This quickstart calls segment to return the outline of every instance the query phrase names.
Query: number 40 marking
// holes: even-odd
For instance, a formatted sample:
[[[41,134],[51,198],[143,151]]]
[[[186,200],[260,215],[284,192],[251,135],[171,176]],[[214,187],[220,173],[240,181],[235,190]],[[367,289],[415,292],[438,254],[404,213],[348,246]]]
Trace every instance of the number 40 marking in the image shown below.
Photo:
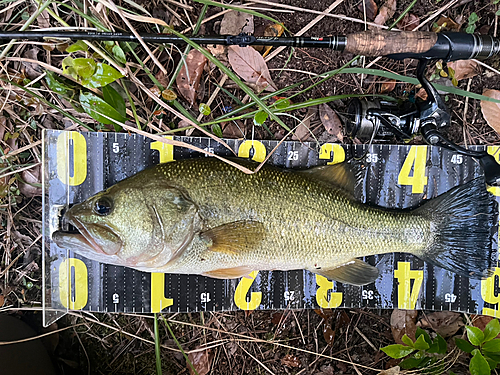
[[[405,160],[398,177],[398,185],[412,185],[412,193],[419,194],[424,192],[424,186],[427,185],[427,176],[425,175],[426,169],[427,150],[427,146],[411,146],[410,150]],[[411,175],[412,170],[413,168],[413,174]]]

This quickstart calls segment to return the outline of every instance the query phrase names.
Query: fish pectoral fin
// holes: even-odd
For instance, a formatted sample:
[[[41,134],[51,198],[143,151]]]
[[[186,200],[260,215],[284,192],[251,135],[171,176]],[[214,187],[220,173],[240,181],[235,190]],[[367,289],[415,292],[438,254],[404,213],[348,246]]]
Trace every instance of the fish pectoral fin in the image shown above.
[[[379,272],[377,268],[366,263],[358,259],[353,258],[346,263],[334,268],[323,268],[312,271],[315,273],[325,277],[328,279],[343,283],[359,286],[365,285],[371,283],[377,279],[379,275]]]
[[[304,170],[298,171],[298,173],[306,174],[322,182],[342,190],[351,196],[354,196],[355,185],[362,179],[363,173],[363,165],[359,161],[352,160],[332,165],[320,166]]]
[[[249,274],[254,270],[247,266],[239,266],[239,267],[219,269],[203,273],[201,275],[221,279],[231,279],[243,277],[250,278]]]
[[[265,230],[264,226],[261,222],[249,220],[244,220],[230,223],[219,226],[206,231],[201,234],[202,239],[207,243],[208,247],[207,251],[212,251],[224,253],[230,255],[236,255],[255,250],[261,243],[265,235]]]

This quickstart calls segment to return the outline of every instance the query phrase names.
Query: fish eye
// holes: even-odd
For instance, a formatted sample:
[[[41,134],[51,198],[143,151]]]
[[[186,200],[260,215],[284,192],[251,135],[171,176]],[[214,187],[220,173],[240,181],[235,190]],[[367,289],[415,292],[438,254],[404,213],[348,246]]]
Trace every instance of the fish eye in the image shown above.
[[[112,205],[112,201],[110,198],[106,197],[100,197],[95,203],[95,205],[93,209],[95,213],[101,216],[105,216],[111,213],[113,207]]]

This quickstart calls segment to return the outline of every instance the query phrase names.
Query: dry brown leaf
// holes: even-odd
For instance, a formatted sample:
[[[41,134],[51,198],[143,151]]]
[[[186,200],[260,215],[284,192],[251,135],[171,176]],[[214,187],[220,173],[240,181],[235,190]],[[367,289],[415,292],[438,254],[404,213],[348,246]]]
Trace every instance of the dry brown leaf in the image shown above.
[[[381,85],[380,92],[381,94],[385,93],[389,93],[393,91],[395,89],[396,85],[396,80],[387,80],[389,81],[384,81]]]
[[[22,194],[29,198],[37,196],[41,196],[42,192],[42,188],[37,186],[32,186],[35,184],[41,184],[40,165],[39,165],[31,169],[21,172],[21,178],[24,182],[19,182],[19,189]]]
[[[416,95],[414,96],[417,98],[419,98],[425,101],[428,97],[428,95],[424,88],[420,88]]]
[[[5,301],[5,297],[1,294],[0,295],[0,307],[1,307],[3,306]]]
[[[290,354],[286,354],[284,358],[281,359],[281,363],[286,366],[290,367],[294,367],[296,368],[301,366],[301,363],[298,357]]]
[[[458,313],[449,311],[439,311],[427,315],[422,318],[416,325],[425,328],[429,328],[433,330],[444,338],[452,337],[460,328],[464,326],[462,315]]]
[[[432,28],[433,33],[434,32],[447,31],[453,31],[457,32],[461,29],[461,25],[457,23],[453,20],[452,19],[447,17],[441,16]]]
[[[447,63],[447,68],[452,68],[455,72],[455,77],[458,81],[462,79],[466,79],[474,77],[479,73],[479,66],[476,61],[470,60],[460,60]]]
[[[412,13],[407,13],[400,22],[397,23],[397,27],[402,30],[407,31],[412,31],[417,28],[417,27],[420,23],[419,17]]]
[[[36,20],[37,20],[38,26],[41,28],[49,28],[51,27],[50,22],[50,16],[47,10],[43,10],[38,16]]]
[[[4,138],[5,133],[7,124],[7,121],[6,117],[2,116],[0,116],[0,140],[1,142]]]
[[[168,86],[169,82],[169,77],[164,72],[160,70],[155,76],[156,79],[163,87],[165,90]]]
[[[323,319],[323,335],[325,340],[328,345],[332,346],[335,340],[336,332],[337,331],[332,328],[332,323],[334,312],[334,310],[330,309],[317,309],[313,310]]]
[[[207,45],[206,47],[214,57],[227,67],[228,65],[229,67],[229,61],[227,55],[227,51],[228,47],[223,45]],[[212,62],[210,66],[212,69]],[[215,67],[214,63],[213,66]]]
[[[220,35],[236,35],[241,33],[254,34],[254,20],[253,15],[250,14],[232,10],[225,14],[221,22],[220,29]]]
[[[400,368],[399,366],[395,366],[385,370],[384,370],[378,373],[377,375],[396,375],[400,374]]]
[[[256,84],[257,90],[260,91],[264,90],[273,92],[276,91],[276,87],[272,80],[266,63],[263,58],[255,49],[233,45],[228,47],[228,56],[231,66],[235,73],[248,83]]]
[[[363,7],[364,8],[366,9],[366,16],[368,20],[373,21],[377,13],[378,9],[378,7],[374,0],[364,0],[360,2],[358,6],[358,10],[363,13],[364,11]]]
[[[264,32],[264,36],[267,37],[279,37],[283,34],[284,30],[284,27],[280,24],[275,23],[277,24],[272,24],[267,26]],[[266,46],[265,51],[262,56],[265,57],[268,55],[272,48],[272,46]]]
[[[192,106],[195,103],[199,87],[202,74],[204,67],[208,60],[201,52],[192,49],[186,57],[179,74],[176,79],[176,83],[180,94],[189,101]]]
[[[238,120],[221,124],[222,132],[224,138],[241,138],[245,137],[246,133],[246,129],[245,125],[242,121]]]
[[[376,24],[380,25],[384,25],[388,20],[392,18],[396,10],[397,5],[396,0],[387,0],[380,8],[379,14],[376,16],[373,22]]]
[[[414,310],[401,310],[395,309],[392,313],[390,321],[391,328],[394,340],[398,344],[404,344],[401,339],[405,334],[415,341],[416,328],[416,320],[418,312]]]
[[[205,350],[197,352],[191,352],[188,356],[189,360],[196,370],[199,375],[205,375],[210,372],[211,366],[212,361],[214,357],[214,352],[210,349]],[[191,375],[196,374],[188,364],[189,371]]]
[[[496,103],[482,100],[481,103],[481,108],[483,116],[488,124],[490,126],[498,133],[500,134],[500,103]],[[500,90],[487,90],[483,92],[483,95],[495,99],[500,100]]]
[[[311,120],[315,114],[318,108],[314,107],[310,107],[305,117],[299,125],[295,130],[291,140],[307,141],[307,140],[311,135],[310,126]]]
[[[320,107],[320,118],[323,125],[328,133],[329,134],[337,138],[341,142],[343,141],[342,124],[338,116],[334,110],[327,104],[323,103]]]

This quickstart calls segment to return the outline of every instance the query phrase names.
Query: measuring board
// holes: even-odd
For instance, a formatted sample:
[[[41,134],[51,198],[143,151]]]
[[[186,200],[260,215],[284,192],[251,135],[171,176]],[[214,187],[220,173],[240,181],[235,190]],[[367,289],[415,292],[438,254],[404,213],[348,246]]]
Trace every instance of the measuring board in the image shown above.
[[[156,163],[206,156],[202,153],[185,148],[176,147],[135,134],[98,132],[81,133],[47,130],[44,134],[43,166],[44,284],[44,324],[50,324],[68,310],[80,310],[114,312],[179,312],[265,309],[358,307],[445,310],[500,316],[500,268],[487,280],[471,280],[426,263],[408,254],[388,254],[365,257],[365,261],[379,269],[381,275],[374,283],[361,287],[342,284],[304,270],[290,271],[253,271],[248,279],[222,280],[193,275],[146,273],[127,268],[103,264],[86,259],[68,249],[59,248],[50,239],[51,233],[59,228],[61,209],[83,201],[98,192]],[[261,161],[275,148],[268,163],[285,168],[304,168],[341,162],[347,158],[364,156],[366,167],[362,180],[354,193],[360,201],[390,208],[406,208],[418,205],[425,198],[433,198],[480,175],[482,171],[475,160],[441,148],[430,146],[386,145],[348,145],[246,140],[224,140],[234,152],[210,138],[174,137],[175,139],[219,155],[241,157]],[[499,160],[499,146],[490,146],[487,150]],[[493,194],[500,197],[500,188],[489,188]]]

